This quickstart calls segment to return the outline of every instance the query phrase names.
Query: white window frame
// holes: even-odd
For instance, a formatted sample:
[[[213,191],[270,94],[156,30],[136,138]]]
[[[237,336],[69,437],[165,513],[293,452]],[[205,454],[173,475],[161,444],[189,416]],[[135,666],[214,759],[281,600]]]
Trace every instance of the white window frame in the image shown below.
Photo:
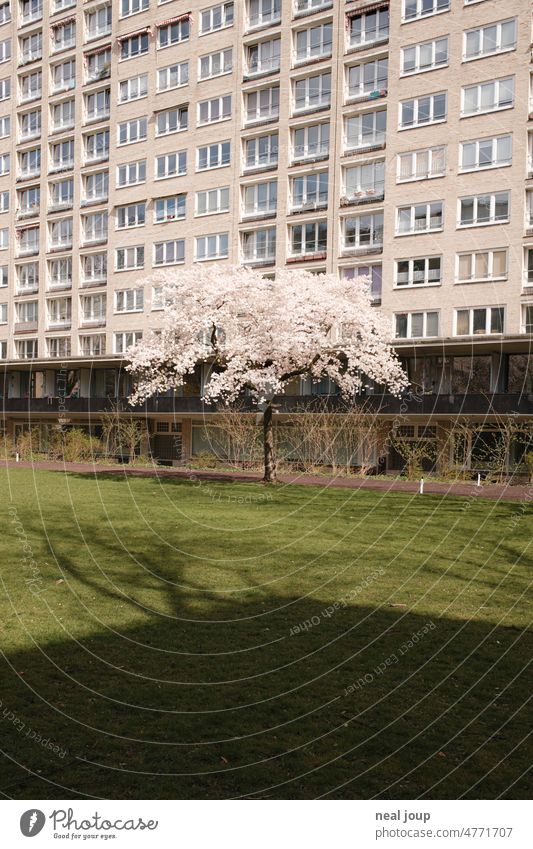
[[[119,82],[118,101],[120,104],[147,97],[148,93],[148,73],[143,73]]]
[[[231,166],[231,143],[228,139],[223,141],[212,144],[198,147],[196,153],[196,172],[211,170],[216,168],[227,167]],[[217,152],[217,160],[215,164],[208,164],[204,167],[200,166],[201,151],[208,151],[208,162],[212,152],[215,148]],[[222,161],[224,153],[224,146],[228,146],[229,152],[227,162]]]
[[[162,26],[157,26],[157,49],[161,50],[169,48],[189,40],[190,36],[190,19],[184,18]],[[164,40],[162,37],[166,32]]]
[[[202,55],[198,59],[198,82],[232,73],[233,67],[233,49],[230,47],[207,54]]]
[[[458,198],[458,206],[457,229],[463,229],[473,227],[481,227],[510,222],[511,202],[511,192],[507,190],[492,192],[484,194],[474,195],[470,195]],[[474,211],[472,223],[462,223],[461,219],[462,201],[473,200],[473,209]],[[477,216],[480,199],[490,198],[490,215],[488,220],[477,221]],[[500,218],[496,216],[496,200],[498,196],[507,196],[507,214],[505,218]]]
[[[146,55],[149,53],[150,45],[150,39],[148,29],[145,31],[137,34],[120,40],[120,50],[119,61],[122,62],[131,60],[133,58]]]
[[[119,18],[122,19],[138,14],[149,9],[150,0],[120,0],[119,11]],[[127,11],[124,11],[125,7]]]
[[[393,288],[398,290],[407,289],[415,289],[439,286],[442,285],[443,271],[443,259],[442,255],[425,256],[394,259],[394,277]],[[399,267],[400,263],[408,263],[408,272],[400,272]],[[430,268],[430,263],[438,261],[438,277],[435,273],[437,270]],[[415,263],[424,263],[422,274],[420,270],[415,270]],[[400,275],[408,274],[404,282],[400,282]]]
[[[146,200],[123,205],[116,207],[115,229],[120,230],[133,229],[145,226],[146,220]]]
[[[230,186],[216,188],[203,190],[196,192],[195,199],[195,217],[201,217],[229,212],[230,198]]]
[[[448,94],[445,90],[426,95],[422,95],[399,102],[399,112],[398,131],[405,131],[436,124],[442,123],[447,121],[448,107]],[[403,107],[409,103],[413,103],[413,122],[404,124],[402,121]],[[444,102],[445,108],[443,116],[435,117],[435,99],[438,97],[444,97]],[[430,107],[429,112],[429,116],[427,120],[420,120],[420,104],[429,98]]]
[[[114,312],[117,314],[143,312],[144,308],[144,287],[115,290],[114,307]]]
[[[461,285],[473,283],[482,283],[508,280],[509,266],[509,252],[507,247],[502,248],[490,248],[459,252],[456,256],[455,275],[455,283]],[[477,256],[487,254],[487,276],[480,276],[475,273]],[[505,270],[503,274],[494,274],[494,254],[499,254],[501,253],[505,254]],[[462,257],[470,257],[470,263],[471,273],[468,277],[460,278],[460,265]]]
[[[410,22],[450,11],[451,5],[451,0],[432,0],[432,8],[425,8],[423,4],[425,0],[402,0],[402,15],[401,17],[402,23]],[[414,14],[407,14],[408,2],[414,5]]]
[[[438,338],[440,335],[440,310],[416,310],[414,311],[400,311],[393,314],[393,338],[398,339],[427,338]],[[418,316],[422,315],[423,326],[421,335],[413,336],[412,331],[413,316]],[[397,319],[401,316],[406,316],[407,320],[407,331],[406,336],[400,336],[397,332]],[[437,316],[437,332],[434,334],[428,334],[428,315]]]
[[[146,182],[146,159],[142,159],[126,163],[122,163],[116,166],[116,188],[124,188],[129,186],[138,185]],[[123,173],[127,179],[121,180],[121,173]]]
[[[195,237],[195,262],[202,262],[215,261],[221,259],[226,259],[229,257],[230,243],[230,232],[224,232],[222,233],[211,234]],[[204,256],[200,255],[202,242],[206,246]],[[214,253],[208,253],[214,245]]]
[[[162,224],[171,221],[183,220],[186,216],[186,193],[180,193],[175,195],[153,199],[153,224]]]
[[[188,105],[180,105],[164,110],[155,113],[155,134],[156,138],[180,132],[185,132],[188,128]],[[185,121],[182,120],[185,116]]]
[[[277,164],[279,151],[279,134],[276,132],[264,134],[243,140],[243,164],[244,170],[252,170]],[[254,156],[253,161],[249,159],[248,146],[249,144],[254,146]],[[262,154],[260,148],[262,140],[269,140],[264,144],[266,152]]]
[[[144,269],[145,253],[144,245],[132,245],[134,246],[118,247],[115,250],[115,272],[117,273],[134,270]],[[124,259],[123,264],[119,261],[122,255]]]
[[[210,99],[198,102],[197,107],[197,126],[199,127],[221,122],[232,119],[232,98],[231,94],[224,94]]]
[[[187,173],[187,150],[182,150],[180,151],[175,151],[157,156],[155,160],[154,171],[154,181],[168,179],[174,177],[185,176]],[[169,164],[175,160],[176,170],[169,172]],[[163,163],[165,173],[159,175],[159,167],[160,163]],[[185,164],[183,170],[181,170],[181,163]]]
[[[293,114],[299,114],[311,109],[331,105],[332,79],[331,71],[325,71],[314,75],[309,76],[299,80],[294,80],[293,97]],[[303,102],[298,103],[298,87],[302,82],[304,85],[304,93]],[[313,80],[319,80],[319,83],[316,96],[312,91],[314,87],[312,83]],[[329,89],[327,81],[329,77]]]
[[[427,179],[434,179],[446,175],[447,145],[440,145],[431,148],[427,148],[411,151],[405,151],[397,154],[397,175],[396,182],[401,183],[419,181]],[[402,178],[402,159],[411,159],[411,170],[408,176]],[[427,157],[427,167],[422,170],[418,170],[417,163],[419,157]],[[441,170],[434,170],[434,160],[440,163],[441,159],[442,154],[442,161]]]
[[[147,132],[148,120],[146,116],[140,117],[127,120],[118,124],[117,129],[117,147],[120,147],[147,140]],[[121,140],[122,129],[125,129],[125,139]]]
[[[465,118],[482,114],[487,114],[508,109],[513,108],[515,103],[515,77],[511,75],[510,76],[486,81],[467,86],[463,86],[461,90],[461,117]],[[490,106],[482,107],[481,102],[482,89],[491,85],[494,89],[494,98]],[[466,111],[466,96],[469,91],[476,91],[477,97],[476,96],[477,103],[475,108],[470,111]],[[510,101],[506,101],[500,102],[503,90],[505,92],[505,86],[510,80],[512,84],[511,88],[512,98]]]
[[[444,202],[439,200],[422,202],[397,207],[395,216],[396,222],[396,227],[395,236],[399,237],[406,236],[411,236],[425,233],[438,232],[442,231],[444,227]],[[416,209],[419,207],[426,207],[426,213],[425,218],[426,224],[426,228],[417,228],[415,222],[420,219],[416,219]],[[400,230],[401,213],[409,210],[410,216],[410,229],[406,230]],[[432,206],[440,205],[441,213],[439,217],[434,210],[432,215]],[[440,219],[440,224],[431,227],[431,218]]]
[[[159,267],[182,264],[185,262],[185,239],[174,239],[161,242],[155,242],[153,246],[153,267]],[[158,255],[162,255],[162,259],[158,261]],[[167,259],[167,253],[171,257]]]
[[[234,22],[234,2],[226,2],[213,5],[200,11],[199,15],[200,27],[199,35],[202,36],[233,26]]]
[[[506,314],[505,305],[497,305],[485,306],[464,307],[454,309],[453,323],[453,336],[462,337],[467,337],[477,335],[495,335],[497,336],[505,334]],[[485,327],[484,331],[474,331],[474,311],[485,310]],[[468,312],[469,316],[469,329],[467,333],[458,333],[458,321],[460,312]],[[495,331],[491,330],[492,324],[492,311],[503,310],[502,326],[502,330]]]
[[[411,76],[437,69],[449,66],[449,36],[443,36],[438,38],[405,46],[401,48],[400,74],[401,77]],[[406,70],[405,66],[406,60],[406,54],[414,50],[414,67]],[[437,46],[445,44],[445,57],[437,61]],[[428,50],[429,47],[430,61],[425,61],[422,65],[422,57]]]
[[[514,17],[467,29],[463,34],[463,62],[471,61],[488,56],[492,56],[516,50],[517,44],[517,36],[518,22],[516,17]],[[514,26],[514,40],[512,44],[508,46],[502,47],[502,32],[504,26],[512,23]],[[474,33],[479,33],[479,37],[480,49],[474,55],[467,55],[468,37]],[[496,39],[494,49],[484,49],[484,43],[486,38],[485,32],[496,27]]]
[[[113,338],[114,340],[114,354],[123,354],[127,353],[128,349],[142,340],[143,335],[143,331],[127,331],[119,333],[115,333]]]
[[[182,87],[188,84],[189,80],[189,62],[185,61],[161,68],[157,69],[157,92],[167,91]]]
[[[459,161],[459,173],[468,173],[474,171],[484,171],[488,169],[504,167],[512,165],[513,153],[513,137],[512,133],[506,133],[500,135],[469,140],[460,142]],[[510,139],[510,157],[502,160],[498,160],[498,142],[504,139]],[[462,163],[466,146],[474,146],[475,150],[476,160],[474,165],[465,167]],[[487,164],[480,165],[480,145],[487,145],[491,142],[492,158]]]

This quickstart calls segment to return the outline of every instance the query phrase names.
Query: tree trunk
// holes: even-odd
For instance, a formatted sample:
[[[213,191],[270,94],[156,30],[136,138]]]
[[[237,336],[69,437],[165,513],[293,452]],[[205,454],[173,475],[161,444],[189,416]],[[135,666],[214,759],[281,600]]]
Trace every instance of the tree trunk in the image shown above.
[[[263,415],[263,430],[264,452],[264,474],[263,481],[270,483],[276,481],[276,468],[274,456],[273,423],[273,412],[271,402],[268,402]]]

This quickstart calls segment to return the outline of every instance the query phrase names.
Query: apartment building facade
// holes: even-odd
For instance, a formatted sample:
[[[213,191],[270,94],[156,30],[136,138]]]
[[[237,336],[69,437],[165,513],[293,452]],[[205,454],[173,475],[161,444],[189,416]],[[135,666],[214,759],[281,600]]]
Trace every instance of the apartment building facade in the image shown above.
[[[523,0],[443,0],[244,0],[211,4],[205,0],[12,0],[0,3],[0,353],[3,376],[3,426],[10,441],[31,424],[94,425],[100,411],[130,392],[130,378],[123,367],[129,346],[157,324],[161,297],[146,281],[155,270],[211,262],[251,265],[269,273],[283,265],[353,277],[370,276],[372,303],[390,318],[391,337],[407,367],[412,386],[405,400],[395,400],[370,387],[367,400],[385,420],[404,414],[414,437],[444,429],[458,416],[470,415],[491,427],[503,413],[533,419],[533,370],[530,349],[533,327],[533,124],[532,3]],[[201,370],[185,391],[149,401],[146,410],[157,455],[171,460],[189,456],[202,442]],[[302,396],[334,391],[331,386],[302,383],[292,390]],[[288,411],[296,400],[289,394],[279,402]],[[181,432],[181,442],[166,437]]]

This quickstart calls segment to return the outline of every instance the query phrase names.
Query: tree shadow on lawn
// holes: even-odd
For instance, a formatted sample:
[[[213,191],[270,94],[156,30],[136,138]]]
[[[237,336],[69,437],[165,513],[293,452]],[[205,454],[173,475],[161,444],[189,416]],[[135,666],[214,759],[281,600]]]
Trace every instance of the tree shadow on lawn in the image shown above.
[[[137,617],[134,626],[117,624],[109,616],[83,633],[66,616],[64,637],[3,658],[1,748],[5,754],[0,790],[5,797],[21,799],[97,798],[315,798],[323,795],[333,798],[525,798],[526,773],[532,758],[527,750],[529,682],[525,663],[531,655],[531,633],[481,622],[427,617],[400,609],[349,604],[325,615],[321,602],[278,594],[268,588],[254,597],[228,598],[204,591],[199,599],[175,586],[167,586],[167,612],[142,610],[119,593],[103,597],[107,603],[131,605]],[[102,593],[102,585],[68,559],[62,559],[66,592],[83,579],[87,590]],[[45,616],[61,615],[61,606],[43,596],[34,600]],[[139,575],[124,574],[120,589],[127,595],[138,585]],[[149,557],[154,566],[164,554],[155,548]],[[47,739],[65,753],[45,748]]]

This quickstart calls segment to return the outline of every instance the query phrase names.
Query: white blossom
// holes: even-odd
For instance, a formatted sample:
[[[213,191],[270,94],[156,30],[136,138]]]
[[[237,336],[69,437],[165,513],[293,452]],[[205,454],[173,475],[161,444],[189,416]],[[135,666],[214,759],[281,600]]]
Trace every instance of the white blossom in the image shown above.
[[[232,402],[247,388],[258,402],[279,393],[292,378],[301,375],[317,380],[327,376],[337,384],[343,396],[350,397],[360,390],[366,379],[372,379],[394,394],[399,394],[408,382],[390,342],[390,326],[388,320],[370,304],[368,281],[343,279],[331,274],[314,274],[301,270],[278,270],[274,279],[266,279],[260,272],[246,268],[204,264],[187,270],[169,270],[156,274],[145,281],[148,286],[162,287],[163,310],[159,314],[158,326],[128,351],[129,369],[135,374],[136,388],[132,401],[139,402],[157,393],[181,386],[198,363],[213,363],[213,371],[203,390],[203,400]]]

